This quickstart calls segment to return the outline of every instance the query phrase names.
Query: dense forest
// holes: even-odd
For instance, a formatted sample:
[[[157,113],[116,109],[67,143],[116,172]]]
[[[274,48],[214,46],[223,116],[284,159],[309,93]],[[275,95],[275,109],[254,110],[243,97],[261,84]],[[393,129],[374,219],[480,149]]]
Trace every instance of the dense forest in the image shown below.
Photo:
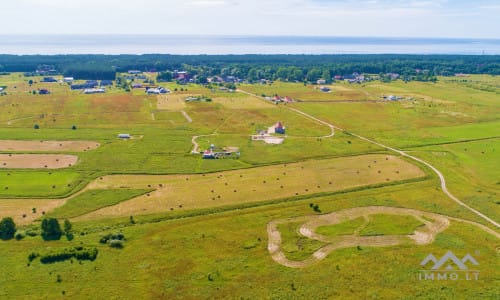
[[[43,66],[53,68],[59,74],[76,77],[74,79],[115,79],[116,72],[125,72],[129,70],[152,71],[166,71],[183,70],[202,79],[209,76],[231,76],[252,81],[260,79],[298,81],[306,80],[311,81],[322,78],[355,73],[380,74],[394,73],[401,74],[403,78],[423,79],[438,75],[448,76],[460,73],[500,75],[500,55],[396,55],[392,54],[380,55],[179,55],[149,54],[147,55],[55,55],[51,56],[35,55],[20,56],[14,55],[0,55],[0,72],[33,72]]]

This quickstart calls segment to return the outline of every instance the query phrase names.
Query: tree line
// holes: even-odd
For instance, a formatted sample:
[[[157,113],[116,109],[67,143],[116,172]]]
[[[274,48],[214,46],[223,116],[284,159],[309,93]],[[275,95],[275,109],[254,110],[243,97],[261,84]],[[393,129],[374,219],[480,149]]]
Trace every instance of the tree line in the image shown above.
[[[449,76],[458,73],[500,75],[500,55],[407,55],[385,54],[349,55],[184,55],[148,54],[144,55],[32,55],[25,56],[9,55],[0,55],[0,72],[33,72],[42,68],[52,67],[59,74],[80,79],[115,79],[117,72],[125,72],[129,70],[152,71],[170,71],[179,70],[188,71],[191,76],[197,75],[201,78],[212,76],[231,76],[252,81],[261,79],[295,81],[312,81],[330,76],[358,73],[378,74],[397,73],[408,77],[415,76],[422,78],[426,76]]]

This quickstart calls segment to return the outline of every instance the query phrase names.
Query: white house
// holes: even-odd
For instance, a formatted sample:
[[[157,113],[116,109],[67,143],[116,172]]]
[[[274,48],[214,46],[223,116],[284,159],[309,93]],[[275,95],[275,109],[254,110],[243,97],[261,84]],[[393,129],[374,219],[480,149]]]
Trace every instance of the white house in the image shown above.
[[[86,94],[92,94],[101,93],[105,93],[105,89],[103,88],[93,88],[91,89],[84,89],[83,93]]]
[[[131,137],[131,135],[127,133],[120,133],[119,135],[118,133],[118,138],[123,139],[130,139]]]
[[[73,77],[64,77],[63,80],[63,82],[67,83],[71,83],[75,80],[74,79]]]

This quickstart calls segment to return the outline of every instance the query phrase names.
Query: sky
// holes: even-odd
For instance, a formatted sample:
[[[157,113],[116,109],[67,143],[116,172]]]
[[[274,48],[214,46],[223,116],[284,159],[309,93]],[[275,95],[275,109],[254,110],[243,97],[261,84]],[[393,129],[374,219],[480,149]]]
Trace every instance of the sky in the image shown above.
[[[466,38],[500,38],[500,0],[421,0],[288,0],[129,0],[5,0],[0,7],[0,35],[19,34],[177,34],[216,35],[276,35],[299,36],[412,37]]]

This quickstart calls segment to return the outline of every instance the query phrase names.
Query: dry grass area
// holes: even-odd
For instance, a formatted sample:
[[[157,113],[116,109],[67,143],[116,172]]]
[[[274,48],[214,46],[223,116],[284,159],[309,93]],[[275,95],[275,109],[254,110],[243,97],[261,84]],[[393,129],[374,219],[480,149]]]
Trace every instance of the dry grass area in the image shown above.
[[[100,145],[99,143],[92,141],[46,141],[42,140],[38,141],[18,140],[0,140],[0,151],[77,151],[79,152],[91,150],[98,148]]]
[[[162,110],[175,111],[179,111],[183,110],[186,106],[185,102],[185,98],[189,96],[193,96],[195,95],[179,94],[169,94],[167,95],[161,95],[157,96],[157,109]]]
[[[301,195],[335,191],[369,185],[409,179],[424,176],[424,172],[416,166],[394,156],[379,154],[310,161],[207,174],[195,175],[113,175],[100,178],[90,184],[88,188],[93,189],[115,189],[119,188],[140,189],[157,188],[153,192],[83,216],[78,219],[96,219],[111,216],[119,216],[205,208],[271,200]]]
[[[70,167],[76,164],[78,160],[78,157],[74,155],[44,154],[0,154],[0,168],[9,169],[57,169]]]
[[[245,96],[247,95],[239,97],[215,97],[213,100],[214,103],[219,103],[231,109],[256,109],[269,108],[273,108],[276,106],[268,102],[266,102],[261,99],[251,96]]]
[[[2,216],[8,216],[12,217],[17,225],[24,225],[32,223],[35,220],[42,217],[44,212],[47,212],[63,204],[65,199],[0,199],[0,209]]]

